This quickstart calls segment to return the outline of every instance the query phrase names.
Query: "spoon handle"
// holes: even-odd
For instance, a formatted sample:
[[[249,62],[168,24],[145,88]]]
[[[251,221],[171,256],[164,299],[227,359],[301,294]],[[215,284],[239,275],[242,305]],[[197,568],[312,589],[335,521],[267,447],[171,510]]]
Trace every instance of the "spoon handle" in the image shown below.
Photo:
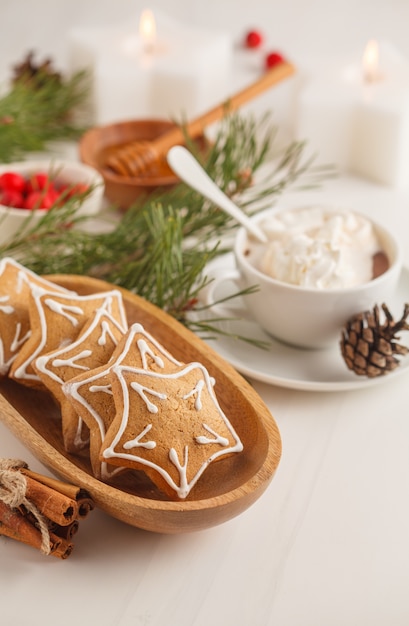
[[[226,112],[232,113],[242,106],[290,76],[295,73],[295,66],[287,62],[283,62],[272,69],[266,72],[254,82],[241,90],[227,98],[224,102],[207,111],[198,117],[188,122],[186,126],[186,131],[191,138],[196,138],[205,132],[206,127],[222,119]],[[179,128],[174,128],[153,141],[159,153],[165,154],[170,147],[184,141],[184,135]]]
[[[185,143],[185,133],[179,125],[169,131],[150,141],[142,141],[138,140],[130,142],[119,148],[113,153],[107,161],[107,166],[117,173],[126,176],[140,176],[150,168],[153,163],[163,157],[172,146]],[[268,89],[294,74],[295,66],[288,62],[284,62],[266,72],[253,83],[231,96],[225,101],[186,124],[186,130],[189,136],[194,139],[203,134],[207,126],[220,120],[227,112],[231,113]]]
[[[167,160],[169,165],[175,173],[186,183],[222,209],[242,225],[261,242],[265,243],[267,239],[266,235],[259,229],[255,223],[236,206],[212,180],[198,162],[188,150],[182,146],[174,146],[167,152]]]

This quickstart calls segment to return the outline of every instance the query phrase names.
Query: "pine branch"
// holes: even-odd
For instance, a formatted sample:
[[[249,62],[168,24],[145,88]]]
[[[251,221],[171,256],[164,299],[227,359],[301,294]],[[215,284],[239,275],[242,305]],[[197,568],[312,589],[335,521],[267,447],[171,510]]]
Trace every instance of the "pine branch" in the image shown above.
[[[26,158],[27,153],[44,150],[50,140],[78,138],[84,131],[75,121],[74,113],[80,105],[84,103],[88,92],[88,79],[86,73],[80,71],[68,80],[63,80],[54,73],[50,74],[41,68],[32,75],[25,72],[15,80],[11,89],[0,101],[0,162],[7,163]]]
[[[184,184],[179,184],[167,193],[136,202],[108,232],[83,231],[74,205],[50,211],[39,224],[0,249],[0,255],[11,255],[39,274],[70,273],[100,278],[136,293],[157,305],[196,331],[217,332],[211,321],[193,322],[190,313],[198,309],[197,298],[200,291],[208,282],[206,267],[211,260],[227,250],[222,242],[226,235],[233,232],[237,226],[225,213]],[[304,161],[302,144],[293,144],[277,158],[271,161],[272,146],[276,131],[264,119],[260,122],[234,115],[226,117],[203,164],[212,178],[246,211],[251,214],[273,203],[280,194],[302,179],[309,184],[309,178],[315,183],[329,173],[315,169],[310,161]],[[203,155],[197,154],[198,158],[203,160]]]

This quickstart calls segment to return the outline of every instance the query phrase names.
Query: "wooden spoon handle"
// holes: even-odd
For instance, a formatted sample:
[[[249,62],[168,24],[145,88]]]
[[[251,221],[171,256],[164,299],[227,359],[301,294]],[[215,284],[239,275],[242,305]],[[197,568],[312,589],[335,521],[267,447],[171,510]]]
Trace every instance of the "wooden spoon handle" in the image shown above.
[[[172,146],[186,143],[184,133],[180,126],[175,126],[174,128],[151,141],[133,141],[118,149],[107,161],[107,166],[117,173],[124,176],[137,176],[148,170],[151,166],[165,155]],[[212,109],[186,124],[186,132],[193,140],[202,134],[207,126],[221,119],[228,112],[233,112],[241,106],[291,75],[295,72],[295,67],[287,62],[283,62],[261,75],[259,79]]]
[[[284,62],[264,73],[258,80],[229,98],[223,103],[216,106],[202,115],[193,120],[186,125],[187,134],[194,139],[201,135],[207,126],[221,119],[228,112],[233,112],[268,89],[291,75],[295,72],[295,67],[288,62]],[[165,154],[169,148],[183,141],[184,137],[183,133],[178,126],[155,139],[152,143],[157,154]]]

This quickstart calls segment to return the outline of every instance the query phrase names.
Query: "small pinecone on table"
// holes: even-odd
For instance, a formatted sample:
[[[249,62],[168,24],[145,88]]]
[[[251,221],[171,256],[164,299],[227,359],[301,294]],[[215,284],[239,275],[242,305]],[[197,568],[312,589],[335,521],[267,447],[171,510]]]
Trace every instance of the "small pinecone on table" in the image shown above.
[[[343,358],[348,368],[359,375],[371,378],[384,375],[398,367],[400,362],[397,356],[402,356],[409,353],[409,348],[397,343],[397,333],[409,329],[409,325],[406,320],[409,314],[409,304],[405,304],[403,314],[400,320],[395,322],[386,304],[381,305],[385,319],[381,323],[379,306],[375,305],[372,311],[367,311],[358,314],[349,319],[342,331],[342,335],[340,345]]]

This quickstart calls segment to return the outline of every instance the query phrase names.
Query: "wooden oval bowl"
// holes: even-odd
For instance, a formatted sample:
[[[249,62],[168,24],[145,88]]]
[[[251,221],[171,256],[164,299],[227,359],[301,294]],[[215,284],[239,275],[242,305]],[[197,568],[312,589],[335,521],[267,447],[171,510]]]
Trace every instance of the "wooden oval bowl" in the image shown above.
[[[131,120],[92,128],[83,135],[79,143],[79,153],[82,161],[98,170],[104,179],[105,185],[105,195],[108,200],[123,210],[128,209],[140,196],[167,190],[179,182],[179,178],[171,171],[164,157],[157,165],[157,170],[137,177],[130,177],[119,175],[106,166],[107,158],[117,149],[130,142],[152,140],[175,127],[174,123],[166,120],[154,119],[145,120]],[[198,145],[204,147],[206,143],[204,137],[198,137]]]
[[[92,475],[88,457],[68,454],[64,448],[61,433],[59,411],[50,396],[42,392],[26,388],[9,379],[0,380],[0,418],[41,462],[62,479],[86,489],[92,496],[97,506],[116,518],[139,528],[160,533],[180,533],[201,530],[224,522],[243,512],[262,495],[273,477],[281,456],[281,438],[276,424],[270,412],[259,396],[240,374],[204,342],[180,323],[152,304],[122,288],[129,324],[139,322],[178,359],[185,362],[200,361],[216,380],[215,390],[220,405],[242,440],[244,447],[242,452],[210,465],[185,501],[170,501],[146,479],[139,480],[137,486],[119,482],[115,485],[103,483]],[[61,285],[83,295],[112,289],[112,285],[99,280],[79,276],[55,275],[48,278]]]

